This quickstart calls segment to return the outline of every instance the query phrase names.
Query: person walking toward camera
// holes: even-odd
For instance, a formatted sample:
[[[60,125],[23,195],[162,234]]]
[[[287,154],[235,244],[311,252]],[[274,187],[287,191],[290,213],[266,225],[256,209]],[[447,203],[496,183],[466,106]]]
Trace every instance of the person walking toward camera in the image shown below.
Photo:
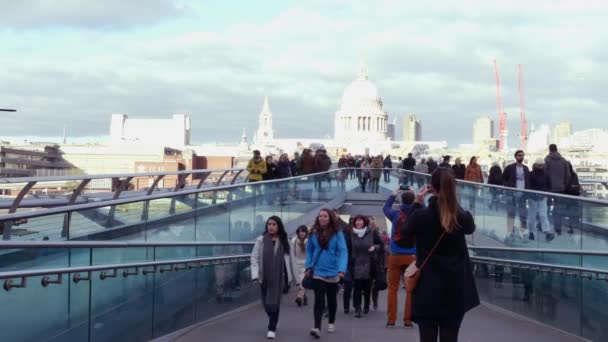
[[[329,322],[327,331],[331,333],[335,332],[335,325],[337,305],[338,282],[343,279],[347,268],[348,260],[348,251],[343,233],[339,231],[336,223],[335,218],[330,209],[321,209],[311,231],[307,246],[306,267],[305,277],[312,276],[312,280],[315,298],[314,307],[314,327],[310,331],[310,335],[318,339],[321,337],[321,324],[326,303],[328,308],[328,314]]]
[[[294,262],[295,281],[298,286],[298,293],[295,301],[298,307],[304,305],[308,305],[308,300],[306,294],[306,290],[302,285],[302,281],[304,277],[306,260],[306,253],[308,238],[308,229],[305,225],[301,225],[296,229],[296,233],[291,242],[290,250],[292,259]]]
[[[346,243],[348,247],[349,261],[349,271],[352,275],[353,279],[353,303],[355,310],[356,317],[361,319],[362,313],[368,315],[370,308],[371,294],[373,277],[378,270],[376,252],[383,253],[383,244],[380,236],[369,227],[369,222],[368,218],[362,215],[357,215],[354,219],[351,233],[346,238]],[[362,307],[362,297],[363,299],[363,310]]]
[[[271,216],[266,223],[265,231],[262,236],[257,238],[251,255],[251,266],[252,280],[260,284],[262,302],[269,319],[267,335],[268,340],[276,338],[276,331],[279,317],[281,298],[284,293],[287,289],[288,284],[293,281],[293,272],[294,268],[293,260],[290,256],[290,245],[288,241],[288,237],[281,219],[276,216]],[[288,283],[284,280],[287,279]]]
[[[413,319],[419,325],[420,342],[436,342],[438,338],[442,342],[454,342],[458,340],[458,334],[465,313],[480,304],[468,251],[465,235],[475,232],[475,224],[471,213],[462,209],[458,202],[456,192],[456,181],[452,170],[439,168],[432,175],[430,185],[422,188],[417,194],[415,203],[404,228],[405,235],[416,239],[417,259],[416,263],[417,271],[413,267],[411,272],[406,271],[407,280],[413,287]],[[430,193],[434,195],[429,200],[428,208],[423,207],[424,198]]]
[[[416,253],[415,240],[404,235],[403,228],[408,217],[408,213],[412,208],[415,197],[414,193],[408,186],[403,189],[398,188],[388,197],[383,208],[384,215],[392,222],[390,245],[390,253],[388,260],[387,322],[386,324],[387,328],[391,328],[395,327],[397,313],[398,297],[398,292],[400,285],[402,275],[407,267],[416,260]],[[412,296],[411,289],[406,289],[406,295],[404,307],[404,317],[403,321],[406,328],[413,327],[411,314],[412,312]],[[400,195],[401,205],[399,209],[393,209],[394,200]]]

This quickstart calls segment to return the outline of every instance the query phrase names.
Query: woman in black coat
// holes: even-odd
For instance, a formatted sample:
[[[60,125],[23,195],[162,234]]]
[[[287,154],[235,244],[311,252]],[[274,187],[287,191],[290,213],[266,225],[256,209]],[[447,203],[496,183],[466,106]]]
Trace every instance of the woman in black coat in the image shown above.
[[[457,341],[460,326],[466,312],[480,304],[465,237],[475,231],[475,223],[470,212],[463,210],[458,203],[456,195],[456,181],[451,170],[439,168],[432,174],[431,185],[420,190],[405,226],[405,234],[416,237],[416,260],[419,268],[437,243],[437,248],[423,269],[417,285],[413,292],[413,319],[419,326],[421,342],[436,342],[439,335],[441,342]],[[430,198],[428,208],[424,208],[422,204],[427,193],[435,194]]]
[[[498,163],[494,162],[492,166],[489,171],[488,184],[494,185],[503,186],[503,173],[501,168]],[[498,188],[490,187],[489,191],[491,195],[491,201],[489,205],[490,209],[494,208],[497,212],[499,208],[500,196],[501,190]]]

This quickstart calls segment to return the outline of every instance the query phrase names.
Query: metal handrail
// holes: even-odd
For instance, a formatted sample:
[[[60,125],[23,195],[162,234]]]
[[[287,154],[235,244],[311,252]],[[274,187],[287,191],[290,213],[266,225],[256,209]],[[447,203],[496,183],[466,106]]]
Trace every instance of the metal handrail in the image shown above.
[[[0,215],[0,221],[16,220],[26,218],[31,218],[50,215],[59,214],[81,210],[92,209],[131,203],[147,201],[157,199],[177,197],[206,192],[210,192],[234,189],[246,186],[258,186],[267,184],[271,184],[304,178],[307,178],[330,173],[335,173],[336,169],[327,171],[288,178],[253,182],[237,184],[224,185],[202,189],[188,189],[167,193],[162,193],[111,200],[106,201],[85,203],[45,209],[23,212],[17,212],[8,214]]]
[[[504,259],[485,257],[471,256],[470,258],[473,263],[480,263],[526,269],[542,271],[556,273],[560,273],[568,275],[585,277],[586,278],[593,279],[593,274],[599,280],[604,280],[608,281],[608,270],[605,270],[592,268],[553,264],[518,260],[508,259]]]
[[[199,268],[211,265],[225,264],[251,260],[251,254],[237,254],[239,255],[212,257],[205,257],[185,259],[178,259],[159,261],[127,263],[123,264],[113,264],[89,266],[82,266],[18,271],[0,272],[0,279],[5,279],[4,285],[4,289],[8,291],[13,288],[25,288],[27,284],[27,278],[39,276],[44,276],[41,282],[42,286],[47,286],[50,284],[61,284],[63,275],[70,274],[74,274],[73,281],[77,282],[91,279],[91,273],[102,271],[100,275],[100,279],[113,278],[117,277],[118,270],[125,270],[121,276],[126,277],[139,274],[139,269],[143,268],[142,273],[144,275],[158,272],[162,273],[167,272]],[[20,283],[15,283],[12,279],[21,279]],[[82,277],[80,273],[87,273],[88,277]],[[56,276],[56,279],[51,279],[50,276]],[[164,268],[161,266],[172,266],[169,268]],[[108,273],[104,271],[112,271],[112,273]]]
[[[142,247],[190,247],[223,246],[253,246],[256,242],[248,241],[223,241],[211,242],[207,241],[203,242],[181,241],[166,241],[148,242],[126,241],[53,241],[33,242],[27,241],[23,242],[15,241],[0,241],[0,250],[5,249],[50,249],[97,248],[119,248]]]
[[[594,203],[597,204],[608,205],[608,200],[576,196],[569,195],[556,193],[546,192],[539,191],[527,189],[518,189],[510,187],[498,185],[484,183],[480,183],[463,180],[457,180],[457,183],[467,184],[468,185],[480,187],[494,188],[508,191],[512,192],[523,193],[535,194],[544,196],[549,197],[555,197],[584,202]],[[430,178],[431,176],[430,174],[413,171],[402,169],[396,169],[399,171],[405,173],[410,173],[416,175],[424,176]],[[394,168],[391,170],[395,170]]]
[[[31,177],[0,178],[0,184],[10,184],[36,182],[56,182],[73,180],[96,179],[116,178],[139,177],[147,177],[165,175],[184,175],[208,173],[219,172],[237,172],[246,169],[242,168],[227,168],[225,169],[205,169],[187,170],[177,171],[155,172],[134,173],[114,174],[73,175],[61,176]]]
[[[555,249],[528,248],[506,247],[479,246],[468,246],[469,250],[492,251],[516,252],[531,253],[561,254],[574,255],[604,256],[608,256],[608,251],[590,250],[577,250]]]

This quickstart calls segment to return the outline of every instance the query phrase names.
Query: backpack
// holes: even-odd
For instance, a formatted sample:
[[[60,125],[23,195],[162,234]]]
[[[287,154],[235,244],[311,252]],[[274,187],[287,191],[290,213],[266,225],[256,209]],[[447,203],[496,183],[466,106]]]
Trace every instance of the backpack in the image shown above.
[[[415,237],[406,237],[404,233],[405,224],[407,219],[407,215],[402,211],[400,211],[400,215],[395,226],[392,233],[392,239],[399,247],[406,248],[415,248]]]
[[[577,174],[573,172],[570,178],[569,184],[567,186],[565,192],[567,195],[576,196],[580,196],[581,192],[580,189],[580,185]]]

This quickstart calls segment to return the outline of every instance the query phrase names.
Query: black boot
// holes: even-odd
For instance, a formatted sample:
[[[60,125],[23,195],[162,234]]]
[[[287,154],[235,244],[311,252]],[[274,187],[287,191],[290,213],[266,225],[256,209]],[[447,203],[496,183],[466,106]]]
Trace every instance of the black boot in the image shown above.
[[[306,295],[304,295],[303,301],[303,305],[306,306],[308,305],[308,300]]]

